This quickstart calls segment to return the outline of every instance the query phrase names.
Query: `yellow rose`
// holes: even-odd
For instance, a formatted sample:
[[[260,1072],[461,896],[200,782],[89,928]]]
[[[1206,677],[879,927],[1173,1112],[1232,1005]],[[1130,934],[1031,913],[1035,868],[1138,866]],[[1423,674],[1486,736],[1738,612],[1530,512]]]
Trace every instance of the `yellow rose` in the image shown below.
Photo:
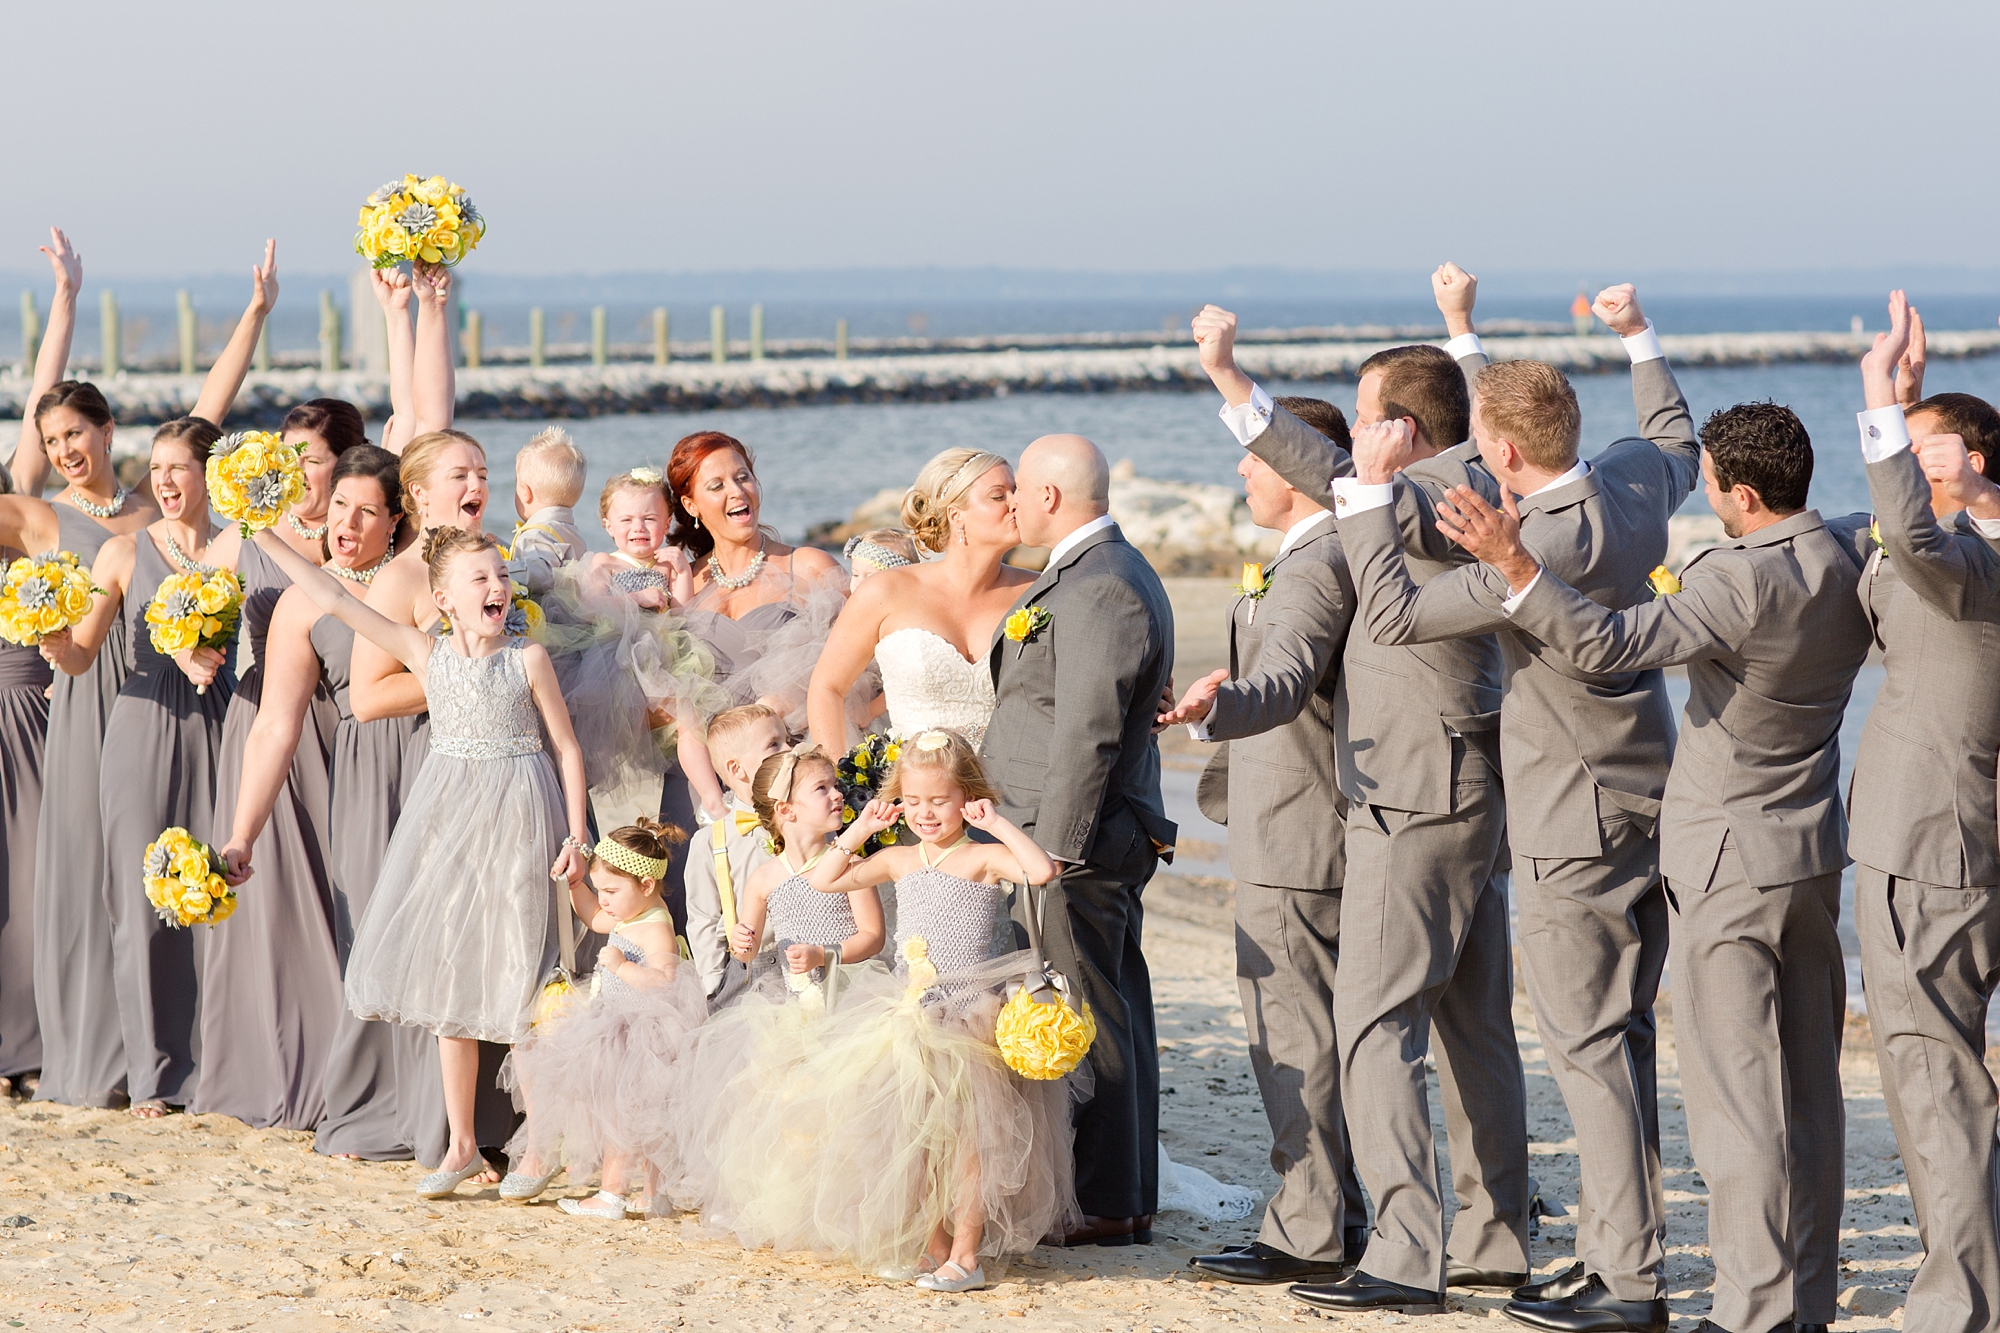
[[[209,896],[197,888],[186,888],[180,896],[176,908],[181,917],[183,924],[191,924],[207,917],[213,904]]]
[[[229,918],[236,909],[238,899],[236,895],[225,887],[220,892],[212,895],[213,902],[208,917],[208,923],[214,925]],[[218,877],[217,883],[222,883]]]
[[[1683,586],[1680,580],[1663,565],[1658,565],[1648,576],[1649,582],[1658,595],[1670,595],[1680,592]]]
[[[886,762],[895,763],[900,759],[901,750],[898,744],[892,743],[886,747],[884,757]]]
[[[206,879],[209,872],[209,862],[205,851],[197,846],[184,846],[173,854],[171,862],[173,873],[186,883],[199,883]]]
[[[1031,631],[1032,619],[1028,610],[1022,609],[1009,614],[1005,622],[1005,636],[1015,642],[1024,642]]]
[[[52,633],[64,627],[65,619],[63,611],[55,606],[45,606],[35,611],[34,624],[34,633],[45,635]]]
[[[195,602],[201,611],[211,616],[225,609],[230,601],[230,593],[228,589],[213,582],[207,582],[202,585],[195,595]]]
[[[1261,563],[1247,561],[1242,568],[1242,578],[1241,589],[1246,594],[1254,595],[1263,591],[1265,585],[1264,572]]]

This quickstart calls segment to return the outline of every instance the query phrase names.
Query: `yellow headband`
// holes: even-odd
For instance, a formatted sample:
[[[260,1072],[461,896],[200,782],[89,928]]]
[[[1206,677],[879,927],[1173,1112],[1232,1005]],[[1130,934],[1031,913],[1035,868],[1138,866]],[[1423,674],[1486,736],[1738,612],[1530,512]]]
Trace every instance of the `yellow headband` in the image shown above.
[[[594,851],[595,857],[639,879],[661,880],[669,867],[668,859],[647,857],[607,837],[600,840]]]

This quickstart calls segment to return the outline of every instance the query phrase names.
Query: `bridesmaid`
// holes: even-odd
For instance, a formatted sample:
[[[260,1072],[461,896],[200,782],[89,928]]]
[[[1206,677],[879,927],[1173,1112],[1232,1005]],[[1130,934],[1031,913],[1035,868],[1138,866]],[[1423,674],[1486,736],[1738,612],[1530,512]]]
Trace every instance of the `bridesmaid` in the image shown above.
[[[34,986],[36,844],[43,776],[51,672],[35,647],[0,642],[0,853],[6,869],[0,876],[0,1094],[34,1095],[43,1058]],[[47,332],[41,344],[27,404],[34,405],[62,379],[74,327],[75,304],[81,281],[81,263],[62,231],[51,228],[51,245],[40,248],[50,259],[56,286]],[[42,453],[32,412],[25,415],[18,451],[24,458]],[[0,468],[0,496],[14,491],[9,471]],[[25,553],[18,549],[0,549],[0,566]]]
[[[407,1157],[410,1150],[396,1139],[393,1064],[388,1025],[358,1021],[345,1010],[341,985],[346,953],[388,835],[381,812],[395,810],[402,746],[414,719],[355,724],[346,694],[352,634],[296,590],[287,590],[272,610],[260,665],[262,698],[242,751],[240,785],[226,782],[217,806],[217,830],[232,830],[222,853],[232,882],[256,881],[226,929],[211,941],[204,976],[204,1065],[198,1107],[225,1111],[251,1123],[320,1128],[320,1140],[342,1156]],[[400,502],[396,456],[363,443],[343,449],[332,470],[323,533],[328,568],[359,598],[394,550]]]

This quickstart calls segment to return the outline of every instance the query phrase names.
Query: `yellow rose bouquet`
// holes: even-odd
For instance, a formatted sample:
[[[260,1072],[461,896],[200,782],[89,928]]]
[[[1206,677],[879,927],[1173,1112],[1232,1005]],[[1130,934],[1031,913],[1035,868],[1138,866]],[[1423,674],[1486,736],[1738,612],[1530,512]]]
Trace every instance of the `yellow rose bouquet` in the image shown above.
[[[243,539],[271,526],[305,497],[306,483],[300,459],[304,447],[285,444],[278,434],[266,431],[246,431],[229,436],[212,452],[206,466],[207,487],[212,507],[224,517],[236,521]]]
[[[231,916],[236,906],[236,894],[224,878],[221,857],[208,846],[193,839],[185,828],[169,827],[147,847],[142,861],[146,895],[162,920],[179,929],[197,924],[215,925]]]
[[[235,634],[243,597],[241,583],[234,572],[223,568],[206,572],[179,572],[163,580],[144,613],[153,649],[169,657],[184,650],[224,647]],[[196,693],[205,693],[205,686],[199,686]]]
[[[19,557],[8,565],[0,591],[0,636],[15,644],[38,646],[43,636],[75,626],[90,612],[93,596],[100,592],[75,554],[61,550],[37,558]]]
[[[369,196],[360,211],[355,250],[378,270],[404,261],[453,267],[475,248],[487,227],[481,214],[461,188],[439,176],[426,178],[410,175],[384,185]]]

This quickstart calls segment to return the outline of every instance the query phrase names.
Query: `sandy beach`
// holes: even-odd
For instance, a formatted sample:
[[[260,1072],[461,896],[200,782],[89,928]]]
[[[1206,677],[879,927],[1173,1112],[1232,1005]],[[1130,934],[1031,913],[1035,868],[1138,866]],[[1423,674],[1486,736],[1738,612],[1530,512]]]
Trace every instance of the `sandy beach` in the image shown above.
[[[1036,1252],[1008,1263],[988,1292],[938,1297],[805,1256],[750,1253],[703,1234],[697,1219],[604,1224],[565,1217],[550,1196],[529,1207],[502,1205],[491,1186],[428,1204],[409,1193],[422,1170],[410,1163],[348,1163],[314,1155],[309,1134],[255,1129],[216,1114],[141,1122],[121,1113],[0,1101],[0,1317],[8,1329],[155,1327],[177,1330],[440,1329],[471,1323],[500,1330],[805,1330],[846,1333],[877,1327],[935,1333],[986,1327],[1140,1333],[1301,1323],[1321,1318],[1274,1288],[1242,1288],[1202,1281],[1184,1265],[1189,1256],[1254,1238],[1258,1218],[1223,1225],[1163,1214],[1153,1247]],[[1175,1160],[1269,1193],[1268,1134],[1249,1068],[1233,970],[1230,881],[1210,874],[1161,873],[1148,893],[1147,947],[1159,1014],[1163,1142]],[[1843,1065],[1848,1121],[1847,1209],[1842,1236],[1843,1331],[1895,1327],[1917,1255],[1917,1238],[1864,1024],[1850,1022]],[[1708,1308],[1707,1191],[1689,1156],[1667,999],[1661,1006],[1660,1108],[1669,1222],[1667,1273],[1677,1329],[1689,1330]],[[1574,1139],[1523,994],[1513,1009],[1527,1070],[1533,1167],[1545,1199],[1573,1210],[1578,1191]],[[1215,664],[1220,648],[1220,580],[1174,580],[1184,682]],[[1506,1293],[1451,1293],[1449,1312],[1430,1321],[1438,1329],[1493,1328]],[[1542,1219],[1532,1255],[1541,1273],[1567,1266],[1573,1247],[1573,1219]],[[1165,739],[1171,787],[1191,789],[1200,748],[1174,734]],[[1188,835],[1177,869],[1211,868],[1227,859],[1223,847]],[[1386,1314],[1355,1320],[1368,1327],[1412,1322]]]

